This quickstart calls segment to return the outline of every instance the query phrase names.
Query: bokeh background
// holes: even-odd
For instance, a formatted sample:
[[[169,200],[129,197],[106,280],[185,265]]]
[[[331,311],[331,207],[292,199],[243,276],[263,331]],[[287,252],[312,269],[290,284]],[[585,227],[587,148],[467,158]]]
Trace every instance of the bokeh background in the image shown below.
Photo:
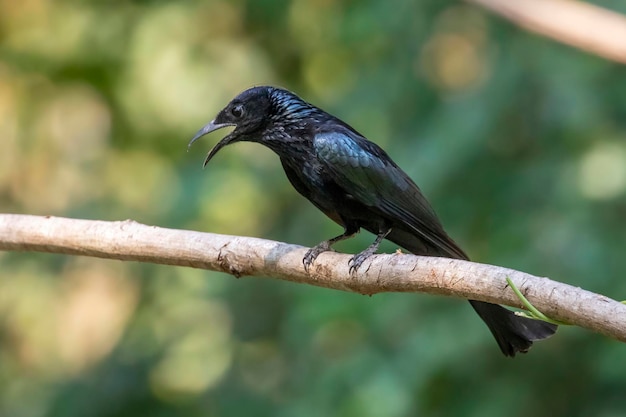
[[[626,299],[626,141],[626,80],[624,67],[531,34],[469,5],[445,0],[352,1],[322,0],[150,1],[0,0],[0,211],[106,220],[132,219],[152,225],[268,238],[310,246],[341,231],[289,186],[275,155],[255,144],[239,144],[221,152],[203,172],[202,159],[223,132],[202,139],[187,153],[188,139],[239,91],[257,84],[282,85],[346,121],[384,148],[423,188],[449,232],[476,261],[505,266],[566,282],[619,299]],[[413,294],[386,294],[369,297],[265,279],[240,279],[200,270],[55,255],[0,253],[0,417],[120,416],[321,416],[390,417],[424,415],[539,416],[626,416],[626,345],[577,328],[561,328],[556,337],[536,345],[529,355],[504,359],[486,328],[464,301]],[[364,233],[339,248],[354,253],[369,245],[373,236]],[[615,10],[626,12],[626,2],[604,2]]]

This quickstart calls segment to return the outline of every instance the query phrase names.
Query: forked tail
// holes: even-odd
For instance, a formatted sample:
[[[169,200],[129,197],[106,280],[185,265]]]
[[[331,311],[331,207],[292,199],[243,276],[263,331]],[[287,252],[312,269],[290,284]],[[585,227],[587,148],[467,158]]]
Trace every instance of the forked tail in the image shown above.
[[[517,352],[526,353],[532,345],[534,341],[545,339],[553,335],[557,329],[556,325],[538,320],[522,317],[517,315],[513,312],[499,305],[470,300],[472,306],[481,318],[487,325],[495,338],[502,352],[507,356],[513,357]]]

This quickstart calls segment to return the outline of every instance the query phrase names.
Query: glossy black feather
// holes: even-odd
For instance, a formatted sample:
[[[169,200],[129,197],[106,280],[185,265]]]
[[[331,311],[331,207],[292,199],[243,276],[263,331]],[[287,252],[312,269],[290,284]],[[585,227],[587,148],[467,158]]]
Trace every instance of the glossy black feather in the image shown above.
[[[345,233],[312,249],[305,259],[305,266],[334,242],[348,237],[363,228],[379,236],[379,240],[384,237],[415,254],[465,259],[469,258],[446,233],[434,211],[412,179],[394,163],[384,150],[366,139],[346,123],[308,103],[288,91],[271,87],[255,87],[240,94],[219,113],[213,122],[201,130],[192,141],[216,128],[234,124],[235,130],[216,145],[207,158],[207,162],[222,146],[239,141],[258,142],[272,149],[279,157],[289,180],[296,190],[334,221],[344,227]],[[520,317],[498,305],[475,301],[469,301],[489,328],[503,353],[508,356],[527,351],[534,341],[549,337],[557,330],[555,325]],[[368,256],[378,245],[374,245],[360,255]]]

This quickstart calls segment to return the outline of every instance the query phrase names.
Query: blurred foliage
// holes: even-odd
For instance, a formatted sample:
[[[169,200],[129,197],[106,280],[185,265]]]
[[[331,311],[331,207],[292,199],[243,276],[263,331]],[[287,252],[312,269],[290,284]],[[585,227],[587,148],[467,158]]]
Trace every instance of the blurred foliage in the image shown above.
[[[203,140],[187,153],[187,140],[239,91],[256,84],[281,84],[343,119],[385,148],[426,192],[450,233],[475,260],[547,276],[620,299],[626,298],[625,222],[626,218],[626,83],[624,68],[522,31],[471,6],[448,1],[400,1],[272,0],[152,1],[0,0],[0,211],[111,220],[127,219],[167,227],[256,236],[312,246],[340,230],[290,188],[274,155],[255,144],[241,144],[224,151],[202,172],[201,161],[218,134]],[[0,415],[9,417],[70,416],[410,416],[414,415],[549,416],[618,416],[626,410],[625,346],[578,328],[562,328],[555,337],[536,346],[530,354],[512,360],[502,357],[486,327],[463,301],[411,294],[387,294],[368,297],[269,280],[241,279],[198,270],[51,255],[0,253]],[[340,249],[356,253],[373,239],[364,233]]]

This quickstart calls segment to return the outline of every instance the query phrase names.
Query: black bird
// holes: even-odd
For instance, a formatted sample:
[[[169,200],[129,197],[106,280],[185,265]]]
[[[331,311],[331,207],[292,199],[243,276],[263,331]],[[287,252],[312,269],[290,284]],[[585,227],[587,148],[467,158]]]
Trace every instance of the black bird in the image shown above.
[[[333,244],[353,236],[362,228],[378,236],[371,246],[351,259],[350,270],[355,272],[363,261],[376,252],[381,241],[387,239],[416,255],[437,256],[468,260],[468,256],[446,233],[434,211],[417,186],[391,159],[383,149],[368,140],[345,122],[304,101],[290,91],[268,86],[249,88],[237,96],[208,124],[196,133],[188,146],[204,135],[227,126],[235,126],[234,131],[222,139],[209,153],[204,162],[204,167],[218,151],[229,144],[244,141],[259,143],[269,148],[278,155],[287,176],[294,188],[331,219],[344,228],[344,233],[321,243],[308,251],[303,261],[305,268],[309,267],[320,253],[330,250]],[[534,341],[547,338],[555,333],[557,325],[518,316],[499,305],[470,300],[472,306],[491,331],[504,355],[513,357],[517,352],[527,352]]]

